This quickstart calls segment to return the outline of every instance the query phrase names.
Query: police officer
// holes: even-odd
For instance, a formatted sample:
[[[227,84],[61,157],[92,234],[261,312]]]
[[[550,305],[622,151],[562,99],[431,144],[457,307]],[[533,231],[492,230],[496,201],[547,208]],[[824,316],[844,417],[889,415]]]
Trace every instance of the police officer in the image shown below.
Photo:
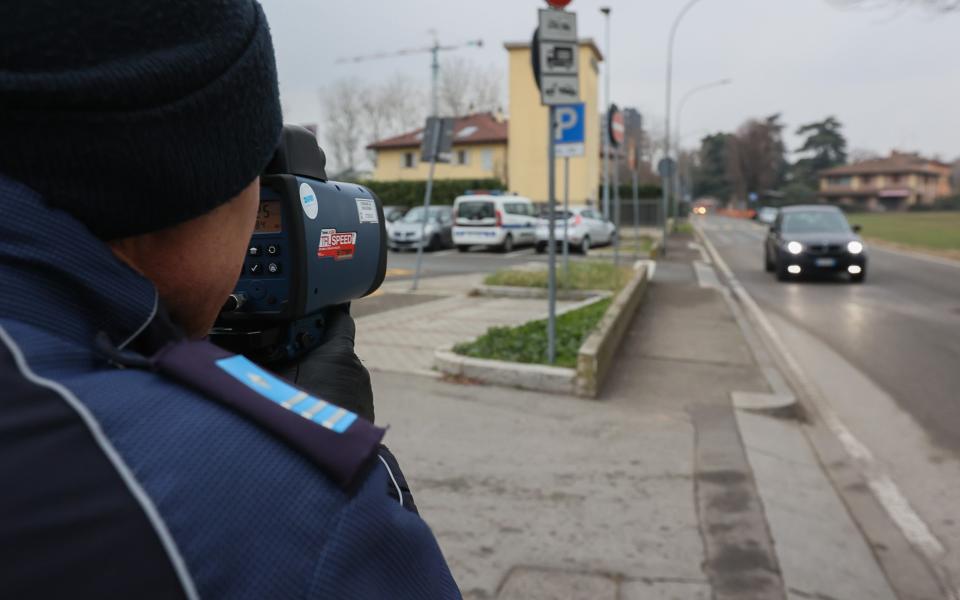
[[[428,525],[384,490],[401,487],[395,466],[378,451],[383,431],[355,413],[372,407],[345,406],[292,387],[248,361],[202,341],[239,272],[258,208],[258,175],[271,157],[281,133],[281,117],[272,44],[263,11],[254,0],[39,0],[6,4],[0,16],[0,598],[336,598],[459,598],[459,593]],[[369,395],[369,383],[352,353],[352,321],[344,310],[332,316],[329,340],[318,350],[338,394],[353,380],[359,397]]]

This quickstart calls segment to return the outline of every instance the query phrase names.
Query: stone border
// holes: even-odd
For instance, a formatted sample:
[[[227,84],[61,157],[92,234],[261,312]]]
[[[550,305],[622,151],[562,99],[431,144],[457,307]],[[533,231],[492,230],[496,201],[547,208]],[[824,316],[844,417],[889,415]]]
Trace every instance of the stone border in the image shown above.
[[[636,274],[631,280],[616,296],[601,320],[597,329],[584,341],[579,350],[577,366],[577,394],[584,397],[595,398],[599,395],[603,383],[615,359],[616,352],[637,310],[647,288],[648,278],[646,263],[637,262],[635,266]]]
[[[571,395],[576,391],[576,373],[574,369],[542,365],[518,363],[469,357],[444,350],[435,352],[434,367],[446,375],[458,376],[485,383],[531,390]]]
[[[547,288],[515,286],[491,286],[483,285],[470,290],[469,297],[482,297],[532,299],[545,299],[549,296]],[[612,293],[605,290],[557,290],[557,299],[564,301],[578,301],[596,298],[603,298],[610,297]]]
[[[597,329],[586,339],[579,351],[577,369],[518,363],[469,357],[453,353],[448,347],[435,351],[434,365],[436,369],[446,375],[463,377],[483,383],[561,394],[574,394],[589,398],[596,398],[615,358],[615,354],[646,290],[648,279],[648,270],[645,262],[639,261],[634,266],[636,273],[629,283],[616,295],[607,311],[601,319]],[[564,311],[574,310],[598,300],[598,294],[594,294],[587,300]]]

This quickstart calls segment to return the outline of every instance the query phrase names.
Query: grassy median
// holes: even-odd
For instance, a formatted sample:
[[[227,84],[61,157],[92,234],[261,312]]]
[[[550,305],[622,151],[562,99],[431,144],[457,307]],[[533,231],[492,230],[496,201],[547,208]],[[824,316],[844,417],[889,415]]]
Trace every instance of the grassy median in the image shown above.
[[[562,263],[558,260],[557,271],[557,285],[559,289],[574,290],[603,290],[618,291],[630,280],[634,272],[629,266],[615,266],[608,262],[586,262],[578,261],[570,263],[569,277],[566,276]],[[546,288],[548,284],[548,273],[546,269],[528,270],[500,270],[486,277],[485,285],[497,286],[528,287]]]
[[[871,238],[921,250],[931,250],[954,255],[960,255],[960,212],[898,212],[896,213],[860,213],[849,215],[849,221],[853,224],[860,224],[863,228],[862,235],[866,238]]]
[[[473,342],[457,345],[454,349],[455,353],[472,357],[523,363],[546,364],[547,340],[547,320],[531,321],[516,327],[495,327]],[[557,317],[556,334],[556,366],[565,367],[575,367],[579,348],[596,327],[610,305],[612,299],[606,298]]]

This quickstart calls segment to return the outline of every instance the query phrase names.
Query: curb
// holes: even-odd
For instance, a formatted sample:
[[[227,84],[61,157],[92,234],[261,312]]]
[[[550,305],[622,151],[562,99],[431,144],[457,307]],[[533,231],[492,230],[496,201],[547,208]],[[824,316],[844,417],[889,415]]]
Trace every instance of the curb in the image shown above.
[[[598,327],[582,344],[578,353],[577,370],[577,394],[584,397],[595,398],[599,395],[603,383],[614,361],[616,351],[620,344],[646,290],[648,279],[648,271],[645,264],[639,262],[636,266],[636,275],[617,295],[602,318]]]
[[[463,377],[484,383],[545,392],[596,398],[615,358],[615,353],[645,293],[649,276],[647,262],[639,261],[634,266],[636,273],[629,283],[615,296],[610,306],[601,319],[596,330],[587,337],[579,351],[576,369],[474,358],[455,354],[448,348],[437,349],[434,354],[434,367],[443,374]],[[610,296],[607,291],[592,294],[586,301],[562,311],[568,312],[598,300],[601,296]],[[541,296],[520,296],[537,298]]]
[[[435,351],[435,368],[446,375],[459,376],[485,383],[530,390],[570,395],[574,393],[576,386],[575,382],[577,373],[574,369],[475,358],[459,355],[449,351]]]
[[[510,298],[523,299],[547,299],[549,291],[545,288],[513,286],[485,286],[474,287],[467,296],[476,297]],[[557,290],[556,294],[557,300],[578,301],[596,298],[603,298],[611,296],[611,292],[603,290]]]

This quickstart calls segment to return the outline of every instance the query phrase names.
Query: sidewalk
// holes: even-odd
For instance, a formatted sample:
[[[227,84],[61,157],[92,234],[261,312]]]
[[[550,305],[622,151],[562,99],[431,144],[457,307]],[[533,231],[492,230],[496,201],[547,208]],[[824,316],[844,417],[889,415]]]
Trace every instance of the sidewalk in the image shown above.
[[[658,262],[648,295],[622,346],[619,360],[599,402],[484,386],[458,385],[401,372],[373,372],[379,424],[391,426],[386,441],[400,458],[423,515],[436,534],[466,599],[638,599],[894,598],[878,565],[818,464],[797,421],[734,408],[734,401],[755,403],[787,393],[771,365],[762,359],[741,329],[716,280],[687,235],[671,237],[667,261]],[[358,355],[369,362],[369,352],[416,352],[420,327],[430,332],[429,343],[472,335],[455,320],[441,324],[457,296],[359,319]],[[409,338],[381,339],[364,329],[377,318],[402,322]],[[524,320],[511,309],[478,306],[470,299],[472,311]],[[439,295],[451,282],[436,282],[429,293]]]
[[[483,283],[484,275],[457,275],[423,279],[417,292],[409,293],[410,281],[384,284],[383,292],[396,297],[391,300],[404,307],[357,318],[356,352],[369,370],[426,375],[433,375],[434,351],[440,348],[449,349],[457,343],[470,340],[486,332],[490,327],[517,325],[532,320],[546,318],[547,309],[546,300],[505,298],[469,297],[470,291]],[[577,303],[558,301],[557,308],[561,311]]]

